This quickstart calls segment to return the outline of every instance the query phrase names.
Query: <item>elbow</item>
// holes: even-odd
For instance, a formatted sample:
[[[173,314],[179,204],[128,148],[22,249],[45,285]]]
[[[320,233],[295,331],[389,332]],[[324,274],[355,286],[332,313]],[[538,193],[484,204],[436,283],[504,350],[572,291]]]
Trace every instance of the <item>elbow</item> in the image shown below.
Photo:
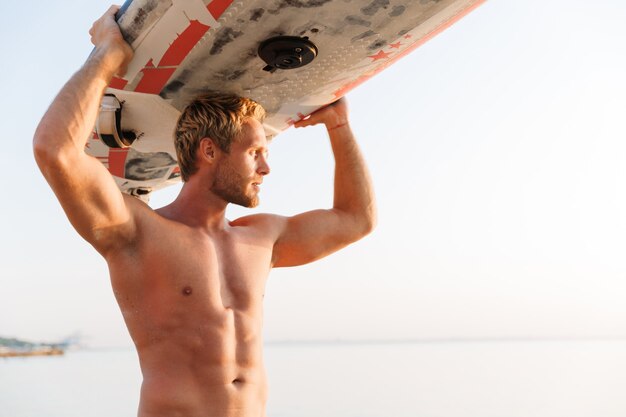
[[[351,244],[363,238],[373,232],[377,224],[377,213],[375,205],[373,204],[366,208],[349,212],[345,212],[338,210],[334,211],[339,215],[338,221],[336,225],[337,231],[341,231],[340,236],[344,244]]]
[[[49,148],[41,138],[35,135],[33,142],[33,153],[35,161],[41,172],[45,174],[46,168],[50,166],[54,160],[52,153]]]
[[[377,225],[378,220],[376,211],[372,210],[366,217],[363,223],[362,229],[363,237],[373,232]]]
[[[42,173],[45,173],[48,167],[50,167],[53,165],[54,159],[49,151],[45,149],[37,148],[39,147],[34,147],[34,158],[37,165]]]
[[[42,167],[47,161],[55,160],[51,147],[51,141],[43,131],[42,127],[40,125],[34,135],[33,140],[33,153],[38,166]]]
[[[61,147],[57,144],[53,137],[48,134],[39,126],[33,137],[33,150],[34,158],[41,171],[45,174],[48,169],[58,167],[64,163],[68,155],[68,150]]]
[[[44,177],[48,178],[48,175],[58,169],[60,163],[60,159],[58,155],[55,155],[54,151],[42,141],[35,139],[33,142],[33,152],[35,161],[40,170]]]
[[[371,207],[358,219],[357,224],[355,228],[356,232],[356,237],[355,241],[360,239],[372,233],[377,225],[377,213],[375,208]]]

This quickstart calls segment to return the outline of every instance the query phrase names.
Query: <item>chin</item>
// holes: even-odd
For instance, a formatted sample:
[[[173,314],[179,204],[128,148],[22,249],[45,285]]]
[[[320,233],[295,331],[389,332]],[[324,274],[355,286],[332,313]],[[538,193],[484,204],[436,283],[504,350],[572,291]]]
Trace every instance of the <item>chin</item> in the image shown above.
[[[249,196],[245,196],[245,197],[235,199],[231,199],[229,202],[243,207],[250,208],[254,208],[258,206],[260,202],[258,196],[254,196],[250,197]]]
[[[260,202],[260,201],[258,197],[255,197],[250,200],[248,205],[245,207],[250,208],[254,208],[259,206]]]
[[[244,206],[248,208],[253,208],[257,207],[260,203],[260,201],[259,196],[257,192],[254,192],[249,195],[246,196],[247,202]]]

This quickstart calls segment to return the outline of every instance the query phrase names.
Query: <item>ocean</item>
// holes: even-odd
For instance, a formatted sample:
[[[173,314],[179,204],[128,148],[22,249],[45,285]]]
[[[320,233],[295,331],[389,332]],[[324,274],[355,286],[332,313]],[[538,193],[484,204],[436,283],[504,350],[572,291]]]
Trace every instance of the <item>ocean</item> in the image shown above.
[[[469,341],[344,343],[334,342],[270,343],[264,348],[270,387],[268,417],[558,417],[626,417],[626,341],[589,340],[585,341]],[[136,355],[133,349],[72,351],[63,356],[0,359],[0,417],[110,417],[135,416],[141,378]]]

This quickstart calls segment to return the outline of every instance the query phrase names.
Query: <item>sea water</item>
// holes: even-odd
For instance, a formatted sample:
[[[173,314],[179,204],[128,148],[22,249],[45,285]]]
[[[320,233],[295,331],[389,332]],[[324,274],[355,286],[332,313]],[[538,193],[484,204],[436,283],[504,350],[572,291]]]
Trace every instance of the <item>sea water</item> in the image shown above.
[[[361,343],[279,343],[265,345],[265,358],[270,387],[268,416],[273,417],[533,417],[622,417],[626,416],[626,341],[484,341],[448,342]],[[135,352],[131,349],[69,352],[64,356],[0,359],[0,417],[119,417],[136,415],[141,377]]]

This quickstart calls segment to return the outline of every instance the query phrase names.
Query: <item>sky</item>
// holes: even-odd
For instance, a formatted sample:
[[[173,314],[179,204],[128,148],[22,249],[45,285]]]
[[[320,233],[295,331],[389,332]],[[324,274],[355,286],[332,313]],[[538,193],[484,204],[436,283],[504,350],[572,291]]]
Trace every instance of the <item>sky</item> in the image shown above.
[[[626,57],[622,51],[626,33],[626,3],[616,0],[583,1],[579,0],[490,0],[459,22],[348,95],[352,124],[373,176],[379,207],[379,225],[372,235],[342,251],[310,265],[272,271],[265,296],[265,340],[548,338],[626,337],[626,164]],[[73,230],[33,161],[31,138],[43,113],[65,81],[79,68],[91,50],[87,29],[109,7],[106,1],[61,1],[40,3],[33,12],[26,2],[3,2],[0,6],[0,77],[6,81],[0,103],[4,173],[0,180],[0,336],[53,341],[79,331],[89,347],[127,346],[131,343],[111,291],[105,262]],[[289,215],[331,205],[333,164],[329,143],[322,127],[286,131],[271,143],[271,174],[265,180],[259,209],[232,208],[229,219],[256,211]],[[175,199],[177,186],[155,193],[150,204],[157,208]]]

